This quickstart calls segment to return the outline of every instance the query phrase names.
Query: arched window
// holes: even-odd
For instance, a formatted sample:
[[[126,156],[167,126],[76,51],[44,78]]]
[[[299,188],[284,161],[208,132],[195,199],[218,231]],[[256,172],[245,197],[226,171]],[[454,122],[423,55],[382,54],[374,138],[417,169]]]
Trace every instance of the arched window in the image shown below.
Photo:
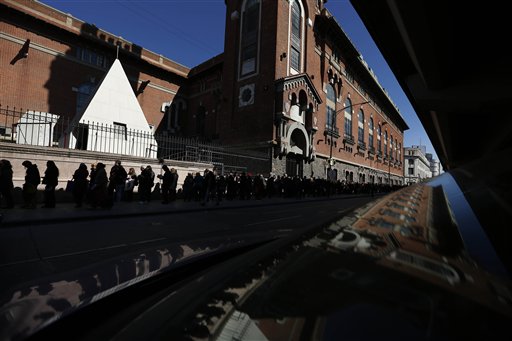
[[[349,97],[345,101],[345,109],[344,114],[345,118],[345,122],[344,129],[345,127],[344,135],[348,137],[352,137],[352,103]]]
[[[382,148],[381,139],[382,141],[381,125],[379,124],[377,128],[377,132],[378,148],[378,154],[382,154]]]
[[[395,159],[399,160],[398,159],[398,141],[395,137],[395,145],[394,143],[395,149]]]
[[[171,103],[171,105],[165,107],[165,111],[163,120],[163,129],[167,131],[169,131],[173,128],[172,124],[175,118],[177,109],[175,103]]]
[[[290,25],[290,54],[290,67],[292,72],[300,73],[302,70],[302,49],[303,21],[302,14],[301,5],[298,0],[292,0],[290,12],[291,12]]]
[[[390,139],[390,150],[389,155],[390,153],[390,159],[393,159],[394,155],[394,151],[393,146],[394,146],[393,141],[394,143],[393,138],[393,137],[391,134]]]
[[[370,117],[369,126],[369,137],[368,139],[369,149],[372,149],[373,147],[373,135],[374,125],[373,118]]]
[[[360,109],[358,115],[358,143],[362,145],[364,145],[364,113],[362,109]]]
[[[258,58],[258,52],[260,17],[260,0],[246,0],[242,10],[242,24],[240,54],[240,75],[241,77],[250,75],[257,72]]]
[[[384,136],[384,155],[386,158],[388,154],[387,143],[388,137],[388,133],[389,132],[385,131]]]
[[[328,129],[335,129],[336,127],[336,115],[335,108],[336,102],[335,91],[332,85],[328,84],[330,85],[327,85],[327,98],[326,102],[327,110],[326,125]]]

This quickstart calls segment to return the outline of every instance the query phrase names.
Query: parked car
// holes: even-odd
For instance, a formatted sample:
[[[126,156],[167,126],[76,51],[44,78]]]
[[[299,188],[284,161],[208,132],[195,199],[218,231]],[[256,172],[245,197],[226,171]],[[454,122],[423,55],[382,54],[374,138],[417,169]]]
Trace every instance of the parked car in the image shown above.
[[[446,173],[436,178],[375,199],[371,203],[353,210],[330,224],[277,239],[262,235],[230,240],[211,239],[206,242],[179,244],[107,261],[13,293],[3,293],[11,299],[2,303],[0,326],[2,339],[57,339],[168,340],[235,339],[241,340],[322,339],[380,340],[387,339],[508,339],[512,338],[511,244],[509,228],[512,214],[511,185],[512,164],[507,158],[511,151],[512,116],[506,113],[512,96],[511,67],[502,36],[508,29],[507,11],[500,6],[434,1],[373,1],[351,0],[408,96],[431,139]]]

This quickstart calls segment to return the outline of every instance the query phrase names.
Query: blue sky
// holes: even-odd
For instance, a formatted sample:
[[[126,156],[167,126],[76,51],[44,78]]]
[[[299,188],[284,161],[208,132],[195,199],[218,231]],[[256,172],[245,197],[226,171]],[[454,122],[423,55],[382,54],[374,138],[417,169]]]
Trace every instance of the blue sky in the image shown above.
[[[224,0],[43,0],[42,2],[118,36],[152,51],[163,55],[185,66],[192,67],[218,54],[223,52],[224,42],[225,10]],[[404,146],[423,144],[427,146],[427,151],[437,156],[421,124],[408,100],[358,16],[348,0],[329,0],[327,6],[345,32],[374,71],[381,85],[386,89],[410,128],[404,135]]]

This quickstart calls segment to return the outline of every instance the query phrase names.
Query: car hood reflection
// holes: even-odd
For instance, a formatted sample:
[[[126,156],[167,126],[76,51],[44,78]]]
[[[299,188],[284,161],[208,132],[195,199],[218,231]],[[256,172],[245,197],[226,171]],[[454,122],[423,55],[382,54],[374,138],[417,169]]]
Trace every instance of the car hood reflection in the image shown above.
[[[142,281],[187,263],[197,258],[207,256],[239,245],[240,241],[231,243],[211,240],[207,242],[186,243],[149,251],[133,256],[121,258],[85,269],[73,274],[66,274],[54,279],[40,282],[35,285],[28,286],[10,293],[4,293],[2,298],[0,312],[0,339],[22,339],[33,334],[44,327],[77,309],[81,308]]]
[[[238,289],[240,297],[231,308],[232,314],[226,314],[224,328],[220,330],[209,329],[209,334],[219,339],[234,338],[241,340],[272,340],[285,338],[300,339],[417,339],[502,337],[500,333],[512,336],[507,326],[512,322],[512,304],[511,283],[507,275],[472,257],[475,253],[467,250],[466,235],[458,230],[466,226],[468,219],[463,212],[471,207],[452,201],[465,199],[461,193],[446,193],[444,187],[449,185],[448,190],[455,191],[453,179],[445,178],[432,183],[415,185],[394,193],[361,208],[332,224],[314,237],[303,242],[275,267],[270,267],[245,290]],[[488,251],[487,245],[479,253]],[[223,325],[218,322],[210,325]]]

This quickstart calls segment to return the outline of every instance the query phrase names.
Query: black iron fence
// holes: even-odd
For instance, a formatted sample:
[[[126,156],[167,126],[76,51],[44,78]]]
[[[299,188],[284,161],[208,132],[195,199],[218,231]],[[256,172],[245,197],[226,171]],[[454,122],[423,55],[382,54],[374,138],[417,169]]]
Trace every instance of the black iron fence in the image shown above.
[[[258,173],[266,173],[270,167],[270,150],[254,150],[239,148],[193,138],[178,137],[165,132],[154,134],[148,127],[147,131],[130,129],[125,124],[117,123],[111,125],[89,121],[79,121],[63,116],[42,112],[0,106],[0,141],[21,144],[70,149],[75,149],[144,157],[208,163],[214,164],[220,172],[243,171]]]

